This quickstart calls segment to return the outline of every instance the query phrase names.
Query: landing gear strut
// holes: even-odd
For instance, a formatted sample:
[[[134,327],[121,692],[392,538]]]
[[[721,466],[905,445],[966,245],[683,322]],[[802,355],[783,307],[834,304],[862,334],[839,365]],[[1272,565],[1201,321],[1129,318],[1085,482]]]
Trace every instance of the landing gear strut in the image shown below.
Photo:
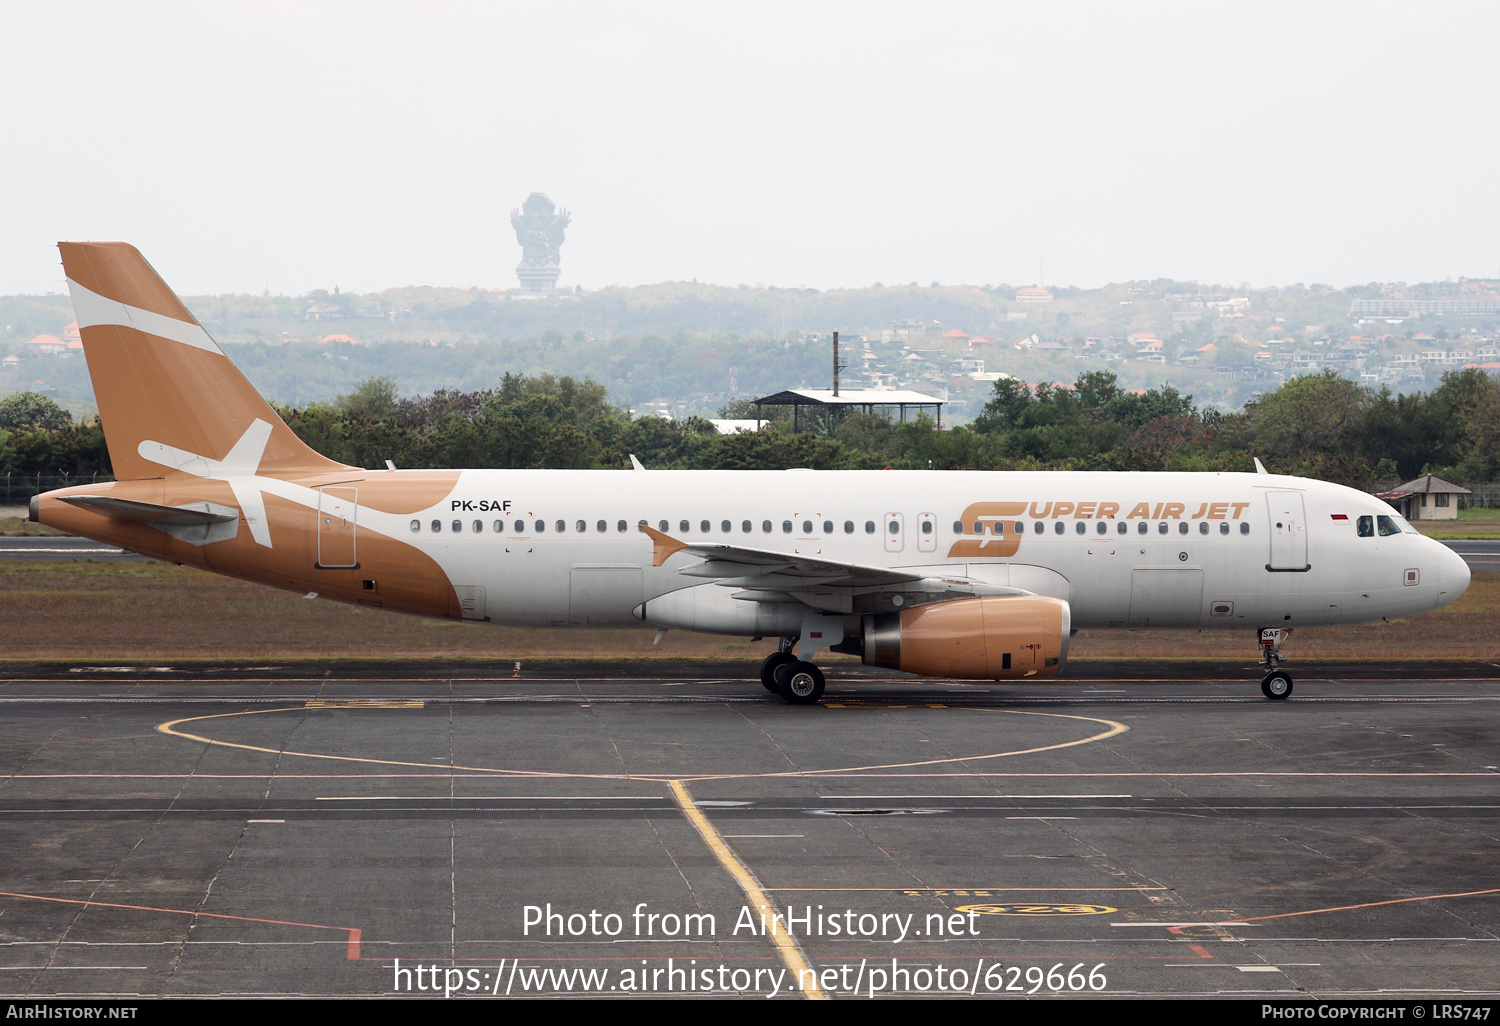
[[[1283,700],[1290,696],[1293,690],[1293,681],[1291,675],[1279,667],[1284,660],[1280,652],[1281,647],[1293,631],[1289,628],[1262,628],[1259,633],[1259,642],[1262,652],[1260,663],[1267,671],[1261,682],[1261,690],[1268,699]]]

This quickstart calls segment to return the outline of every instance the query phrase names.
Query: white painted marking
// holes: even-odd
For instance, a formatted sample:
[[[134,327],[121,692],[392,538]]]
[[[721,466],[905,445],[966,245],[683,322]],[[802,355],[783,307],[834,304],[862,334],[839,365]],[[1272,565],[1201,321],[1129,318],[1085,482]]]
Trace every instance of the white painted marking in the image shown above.
[[[1264,924],[1232,921],[1224,922],[1113,922],[1108,925],[1115,927],[1146,927],[1169,928],[1202,927],[1220,927],[1224,926],[1247,927],[1260,926]]]
[[[642,796],[572,796],[523,795],[519,796],[474,796],[470,797],[458,796],[408,796],[316,797],[315,801],[396,801],[403,800],[426,801],[483,801],[487,800],[504,801],[524,801],[528,800],[545,801],[596,801],[619,800],[645,800],[666,801],[665,796],[658,795]]]
[[[819,795],[826,800],[858,800],[881,799],[895,800],[910,799],[1035,799],[1078,799],[1131,798],[1130,794],[1038,794],[1018,795],[1014,794],[982,795],[895,794],[875,795]]]
[[[128,327],[162,338],[184,344],[223,356],[223,352],[203,328],[195,322],[184,321],[127,305],[97,294],[69,279],[68,283],[79,328],[104,325],[111,325]]]

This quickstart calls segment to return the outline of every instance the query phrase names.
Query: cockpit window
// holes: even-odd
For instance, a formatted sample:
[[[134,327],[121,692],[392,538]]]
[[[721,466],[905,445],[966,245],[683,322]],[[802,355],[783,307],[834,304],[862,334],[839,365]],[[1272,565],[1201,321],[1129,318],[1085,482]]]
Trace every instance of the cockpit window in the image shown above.
[[[1394,535],[1398,533],[1419,534],[1417,530],[1399,514],[1394,514],[1377,516],[1378,533],[1382,536]]]
[[[1357,536],[1362,538],[1374,536],[1374,520],[1373,516],[1366,515],[1358,517],[1357,522]]]

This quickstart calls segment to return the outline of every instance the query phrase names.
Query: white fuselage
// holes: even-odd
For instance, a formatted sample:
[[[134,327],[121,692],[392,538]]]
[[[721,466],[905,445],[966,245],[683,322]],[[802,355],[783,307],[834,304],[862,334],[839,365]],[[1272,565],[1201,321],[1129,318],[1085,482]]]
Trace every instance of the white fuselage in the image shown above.
[[[480,618],[514,626],[643,627],[642,602],[705,582],[678,572],[696,560],[684,555],[653,567],[651,542],[636,527],[642,522],[692,544],[719,542],[869,567],[905,568],[1052,595],[1071,603],[1073,628],[1252,628],[1351,624],[1411,616],[1455,601],[1469,583],[1469,569],[1453,551],[1415,533],[1382,501],[1343,486],[1279,475],[1207,473],[822,471],[464,471],[451,495],[421,513],[400,516],[359,509],[359,523],[415,546],[435,560]],[[1361,517],[1390,528],[1394,533],[1360,532]]]

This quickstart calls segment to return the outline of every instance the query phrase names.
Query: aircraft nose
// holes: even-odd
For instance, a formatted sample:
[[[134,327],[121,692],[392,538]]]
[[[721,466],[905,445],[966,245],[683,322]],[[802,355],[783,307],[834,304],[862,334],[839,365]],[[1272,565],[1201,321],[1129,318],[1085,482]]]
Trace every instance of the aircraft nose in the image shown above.
[[[1464,594],[1471,581],[1471,572],[1467,563],[1460,554],[1447,546],[1434,541],[1434,545],[1442,550],[1437,554],[1437,564],[1439,588],[1437,599],[1438,607],[1452,603]]]

